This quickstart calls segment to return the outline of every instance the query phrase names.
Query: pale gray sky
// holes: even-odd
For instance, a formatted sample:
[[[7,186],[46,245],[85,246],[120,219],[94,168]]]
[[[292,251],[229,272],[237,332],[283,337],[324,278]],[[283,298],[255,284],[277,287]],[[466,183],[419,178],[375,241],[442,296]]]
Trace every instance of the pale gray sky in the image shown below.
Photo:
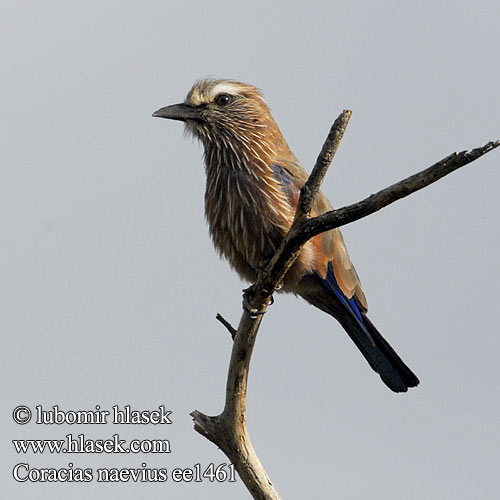
[[[241,482],[80,484],[17,483],[11,476],[16,463],[29,463],[31,467],[82,467],[175,468],[228,462],[222,452],[192,430],[190,410],[216,414],[222,407],[231,340],[214,318],[217,311],[237,323],[243,284],[213,250],[203,216],[204,175],[199,145],[184,138],[181,124],[150,118],[156,108],[182,100],[195,79],[209,75],[232,78],[260,86],[291,147],[309,171],[334,118],[346,107],[354,112],[334,165],[323,186],[335,206],[353,202],[450,154],[500,138],[499,4],[497,0],[430,2],[230,2],[215,0],[211,2],[61,2],[3,2],[0,15],[1,79],[0,287],[2,351],[2,490],[5,497],[20,499],[166,499],[229,499],[250,497]],[[497,314],[500,293],[499,228],[500,153],[496,151],[434,185],[342,230],[371,305],[369,316],[421,379],[421,385],[403,396],[391,393],[371,370],[337,323],[293,296],[279,296],[264,321],[255,350],[250,376],[248,424],[255,448],[283,498],[493,500],[498,498],[500,453],[498,369],[499,336]],[[164,404],[172,413],[172,426],[68,426],[16,425],[10,412],[20,404],[77,410],[128,404],[137,409],[153,409]],[[11,439],[60,439],[70,433],[91,438],[167,438],[172,443],[170,455],[15,454]]]

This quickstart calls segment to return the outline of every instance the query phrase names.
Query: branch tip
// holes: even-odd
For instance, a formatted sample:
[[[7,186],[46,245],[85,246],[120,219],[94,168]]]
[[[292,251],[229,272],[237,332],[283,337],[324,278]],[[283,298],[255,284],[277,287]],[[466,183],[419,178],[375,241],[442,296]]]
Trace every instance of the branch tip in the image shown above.
[[[224,325],[229,332],[233,340],[234,340],[237,331],[223,316],[219,313],[217,313],[216,318],[216,319]]]
[[[295,220],[310,216],[313,202],[341,141],[352,113],[350,110],[344,110],[337,118],[332,125],[318,157],[309,177],[301,190],[300,196],[295,216]]]

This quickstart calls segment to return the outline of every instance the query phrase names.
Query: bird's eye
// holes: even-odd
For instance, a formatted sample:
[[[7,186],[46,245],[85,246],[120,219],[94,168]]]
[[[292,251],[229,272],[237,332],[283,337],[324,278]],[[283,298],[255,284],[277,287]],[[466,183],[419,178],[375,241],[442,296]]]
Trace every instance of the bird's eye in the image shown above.
[[[220,106],[225,106],[231,102],[233,98],[232,96],[226,93],[219,93],[215,98],[215,103]]]

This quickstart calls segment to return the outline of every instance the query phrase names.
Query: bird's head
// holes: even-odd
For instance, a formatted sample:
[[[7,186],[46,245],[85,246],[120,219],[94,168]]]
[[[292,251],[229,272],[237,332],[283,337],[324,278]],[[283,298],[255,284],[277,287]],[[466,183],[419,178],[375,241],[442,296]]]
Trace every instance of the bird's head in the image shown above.
[[[261,91],[253,86],[231,80],[213,79],[203,79],[196,82],[188,94],[184,102],[164,107],[156,111],[152,116],[184,121],[187,130],[202,141],[205,146],[224,145],[229,142],[233,146],[242,141],[248,143],[253,137],[262,136],[264,128],[278,129],[270,114],[269,110],[262,98]]]

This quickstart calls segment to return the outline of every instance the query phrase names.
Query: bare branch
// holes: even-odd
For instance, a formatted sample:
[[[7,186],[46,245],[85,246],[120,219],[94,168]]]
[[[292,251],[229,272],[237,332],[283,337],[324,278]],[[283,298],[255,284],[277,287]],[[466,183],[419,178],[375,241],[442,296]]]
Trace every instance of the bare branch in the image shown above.
[[[410,194],[424,188],[456,170],[474,161],[487,153],[500,146],[500,141],[491,141],[483,146],[469,151],[455,152],[424,170],[384,189],[359,202],[324,214],[308,221],[305,225],[303,236],[309,239],[315,235],[333,228],[342,226],[365,217]]]
[[[271,286],[270,282],[274,282],[277,275],[281,275],[283,266],[288,271],[290,257],[298,253],[303,244],[314,236],[331,229],[345,225],[365,217],[400,199],[405,197],[435,182],[450,173],[470,163],[496,148],[500,145],[500,141],[491,141],[483,146],[469,151],[463,151],[459,153],[453,153],[424,170],[386,188],[356,203],[326,213],[314,218],[297,220],[292,226],[287,236],[271,261],[263,274],[265,282],[262,286],[267,287]]]

